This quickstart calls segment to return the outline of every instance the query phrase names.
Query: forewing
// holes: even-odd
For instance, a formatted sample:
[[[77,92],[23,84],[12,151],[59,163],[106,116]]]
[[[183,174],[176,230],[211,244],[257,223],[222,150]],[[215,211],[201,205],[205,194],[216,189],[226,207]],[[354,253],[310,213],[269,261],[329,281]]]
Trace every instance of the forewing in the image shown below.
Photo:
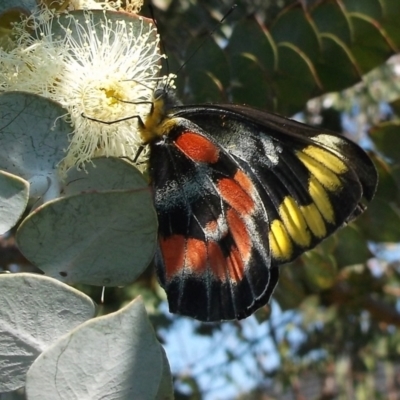
[[[152,144],[150,162],[156,207],[159,217],[160,246],[156,258],[156,262],[161,283],[166,289],[171,311],[206,321],[244,318],[261,306],[267,303],[278,280],[278,265],[292,260],[305,251],[313,247],[345,223],[359,215],[364,208],[363,199],[370,200],[375,192],[377,180],[376,170],[368,156],[353,142],[336,134],[315,129],[281,117],[241,106],[177,106],[169,123],[173,127],[166,137]]]
[[[289,262],[305,251],[313,247],[344,224],[358,216],[365,208],[364,200],[370,201],[375,193],[377,182],[377,172],[371,160],[360,147],[348,139],[332,132],[323,131],[276,115],[237,105],[179,107],[175,114],[189,119],[208,133],[213,140],[221,145],[253,182],[264,206],[264,211],[268,216],[269,245],[273,265]],[[208,118],[200,118],[205,112]]]

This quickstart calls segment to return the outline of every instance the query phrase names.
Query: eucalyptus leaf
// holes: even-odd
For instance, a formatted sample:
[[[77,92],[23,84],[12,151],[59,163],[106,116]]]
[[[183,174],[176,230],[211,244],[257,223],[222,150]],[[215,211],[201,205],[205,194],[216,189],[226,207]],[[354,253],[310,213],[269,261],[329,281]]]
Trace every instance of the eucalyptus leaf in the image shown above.
[[[144,189],[148,187],[148,183],[143,176],[129,161],[114,157],[100,157],[92,160],[85,166],[85,170],[75,168],[71,168],[68,172],[63,191],[63,195],[71,195],[84,192],[93,191],[106,191],[124,189]]]
[[[68,143],[68,137],[72,128],[61,118],[66,112],[58,103],[36,95],[22,92],[8,92],[0,94],[0,168],[26,179],[30,184],[30,197],[43,196],[46,192],[51,193],[51,197],[57,197],[59,190],[59,180],[57,170],[58,163],[64,158]]]
[[[27,373],[26,392],[28,400],[105,399],[123,400],[142,399],[155,399],[161,380],[163,365],[162,352],[141,300],[137,299],[117,312],[101,317],[86,322],[62,338],[40,355]]]
[[[171,373],[169,363],[165,351],[160,344],[160,348],[162,353],[162,362],[163,366],[162,370],[162,374],[157,394],[155,397],[156,400],[174,400],[174,392]]]
[[[25,393],[26,392],[22,389],[15,391],[4,393],[0,393],[0,400],[26,400]]]
[[[54,200],[45,204],[37,209],[24,220],[17,231],[17,242],[23,254],[48,275],[59,279],[67,283],[83,283],[101,286],[116,286],[125,285],[135,280],[149,264],[154,255],[157,237],[157,218],[152,203],[152,197],[150,187],[136,189],[117,190],[110,192],[89,192]]]
[[[3,171],[0,171],[0,234],[3,234],[10,230],[18,221],[22,215],[27,205],[29,194],[29,183],[21,178]]]
[[[58,338],[85,321],[93,317],[95,313],[95,306],[90,298],[78,291],[54,279],[34,274],[0,274],[0,392],[9,392],[25,385],[25,374],[37,356]]]
[[[31,11],[35,9],[37,6],[37,1],[33,0],[1,0],[0,5],[0,13],[2,13],[14,8],[14,9],[18,8]]]

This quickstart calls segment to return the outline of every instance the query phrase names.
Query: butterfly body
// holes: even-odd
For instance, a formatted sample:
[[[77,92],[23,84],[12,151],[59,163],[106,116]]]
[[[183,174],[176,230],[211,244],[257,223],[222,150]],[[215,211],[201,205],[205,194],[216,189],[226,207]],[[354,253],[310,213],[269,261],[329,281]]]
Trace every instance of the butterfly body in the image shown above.
[[[155,260],[160,283],[166,290],[171,311],[205,321],[213,321],[245,318],[268,302],[278,280],[278,265],[291,261],[305,251],[313,247],[340,227],[360,214],[364,208],[360,199],[372,200],[377,180],[375,168],[367,155],[358,146],[342,136],[310,127],[277,115],[238,105],[177,105],[169,90],[157,89],[153,108],[142,128],[142,140],[150,145],[149,166],[159,224],[159,246]]]

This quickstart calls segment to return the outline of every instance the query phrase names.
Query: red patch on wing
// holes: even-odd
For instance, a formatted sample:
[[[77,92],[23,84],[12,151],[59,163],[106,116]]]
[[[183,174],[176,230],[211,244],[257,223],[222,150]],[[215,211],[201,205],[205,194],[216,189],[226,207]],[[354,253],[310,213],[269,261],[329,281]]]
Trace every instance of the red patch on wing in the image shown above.
[[[212,236],[212,235],[216,235],[219,231],[220,228],[217,221],[215,220],[211,220],[213,221],[209,221],[205,226],[204,229],[207,235]]]
[[[202,136],[198,134],[191,132],[185,132],[177,138],[175,143],[180,150],[186,155],[194,161],[198,162],[213,163],[217,162],[219,157],[219,151],[217,147],[211,142]]]
[[[159,242],[165,266],[165,271],[167,281],[168,280],[172,279],[182,268],[184,264],[185,246],[185,237],[181,235],[173,235],[166,238],[160,237]]]
[[[238,249],[242,259],[245,264],[250,260],[252,247],[252,241],[247,228],[244,222],[240,217],[235,210],[231,209],[227,211],[227,221],[231,234]]]
[[[160,237],[159,241],[164,261],[166,278],[168,281],[181,272],[184,267],[188,267],[196,275],[200,276],[206,273],[208,267],[217,279],[223,283],[229,280],[233,282],[240,282],[244,277],[245,267],[251,256],[252,244],[248,230],[244,222],[240,217],[235,209],[232,208],[227,211],[226,216],[227,223],[234,242],[227,257],[225,257],[217,241],[205,241],[193,238],[186,238],[182,235],[173,235],[166,238]],[[212,221],[209,227],[211,229],[216,229],[216,222]]]
[[[205,272],[207,265],[207,251],[206,244],[204,241],[192,238],[188,238],[187,241],[186,264],[189,268],[191,268],[194,273],[201,274]]]
[[[235,180],[227,178],[223,178],[218,181],[217,186],[222,197],[225,201],[241,215],[249,215],[253,212],[255,204],[253,200],[239,184]]]
[[[225,282],[227,278],[226,273],[226,260],[222,252],[220,247],[217,242],[211,241],[207,243],[207,248],[209,257],[209,261],[211,269],[215,277],[220,281]]]
[[[235,175],[233,179],[247,192],[249,193],[253,193],[255,189],[251,180],[243,171],[239,170],[238,170]]]
[[[230,280],[234,282],[238,282],[242,280],[244,275],[244,265],[239,251],[236,247],[232,247],[234,248],[231,248],[230,253],[226,261],[229,273]]]

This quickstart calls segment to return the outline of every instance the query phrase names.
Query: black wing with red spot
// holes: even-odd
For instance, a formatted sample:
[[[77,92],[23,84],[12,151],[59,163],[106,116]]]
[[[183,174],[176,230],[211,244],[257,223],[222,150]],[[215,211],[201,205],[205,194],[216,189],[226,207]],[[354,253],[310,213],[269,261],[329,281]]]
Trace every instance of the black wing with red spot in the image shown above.
[[[159,221],[159,248],[155,259],[161,283],[166,290],[171,311],[205,321],[213,321],[245,318],[268,301],[278,280],[278,265],[292,260],[305,251],[313,247],[345,223],[356,217],[363,210],[362,197],[369,201],[374,193],[377,181],[376,171],[370,159],[357,145],[338,135],[321,131],[278,116],[241,106],[221,105],[185,106],[173,108],[168,115],[169,129],[163,137],[152,142],[149,163]]]
[[[265,293],[267,287],[273,288],[277,282],[278,270],[271,271],[268,247],[264,245],[268,240],[266,215],[259,214],[257,193],[247,175],[241,171],[233,160],[195,125],[183,120],[162,140],[151,145],[150,161],[155,197],[155,203],[159,220],[159,249],[156,259],[160,281],[167,291],[171,311],[209,321],[247,317],[250,306]],[[254,245],[256,240],[260,242],[259,246]]]

